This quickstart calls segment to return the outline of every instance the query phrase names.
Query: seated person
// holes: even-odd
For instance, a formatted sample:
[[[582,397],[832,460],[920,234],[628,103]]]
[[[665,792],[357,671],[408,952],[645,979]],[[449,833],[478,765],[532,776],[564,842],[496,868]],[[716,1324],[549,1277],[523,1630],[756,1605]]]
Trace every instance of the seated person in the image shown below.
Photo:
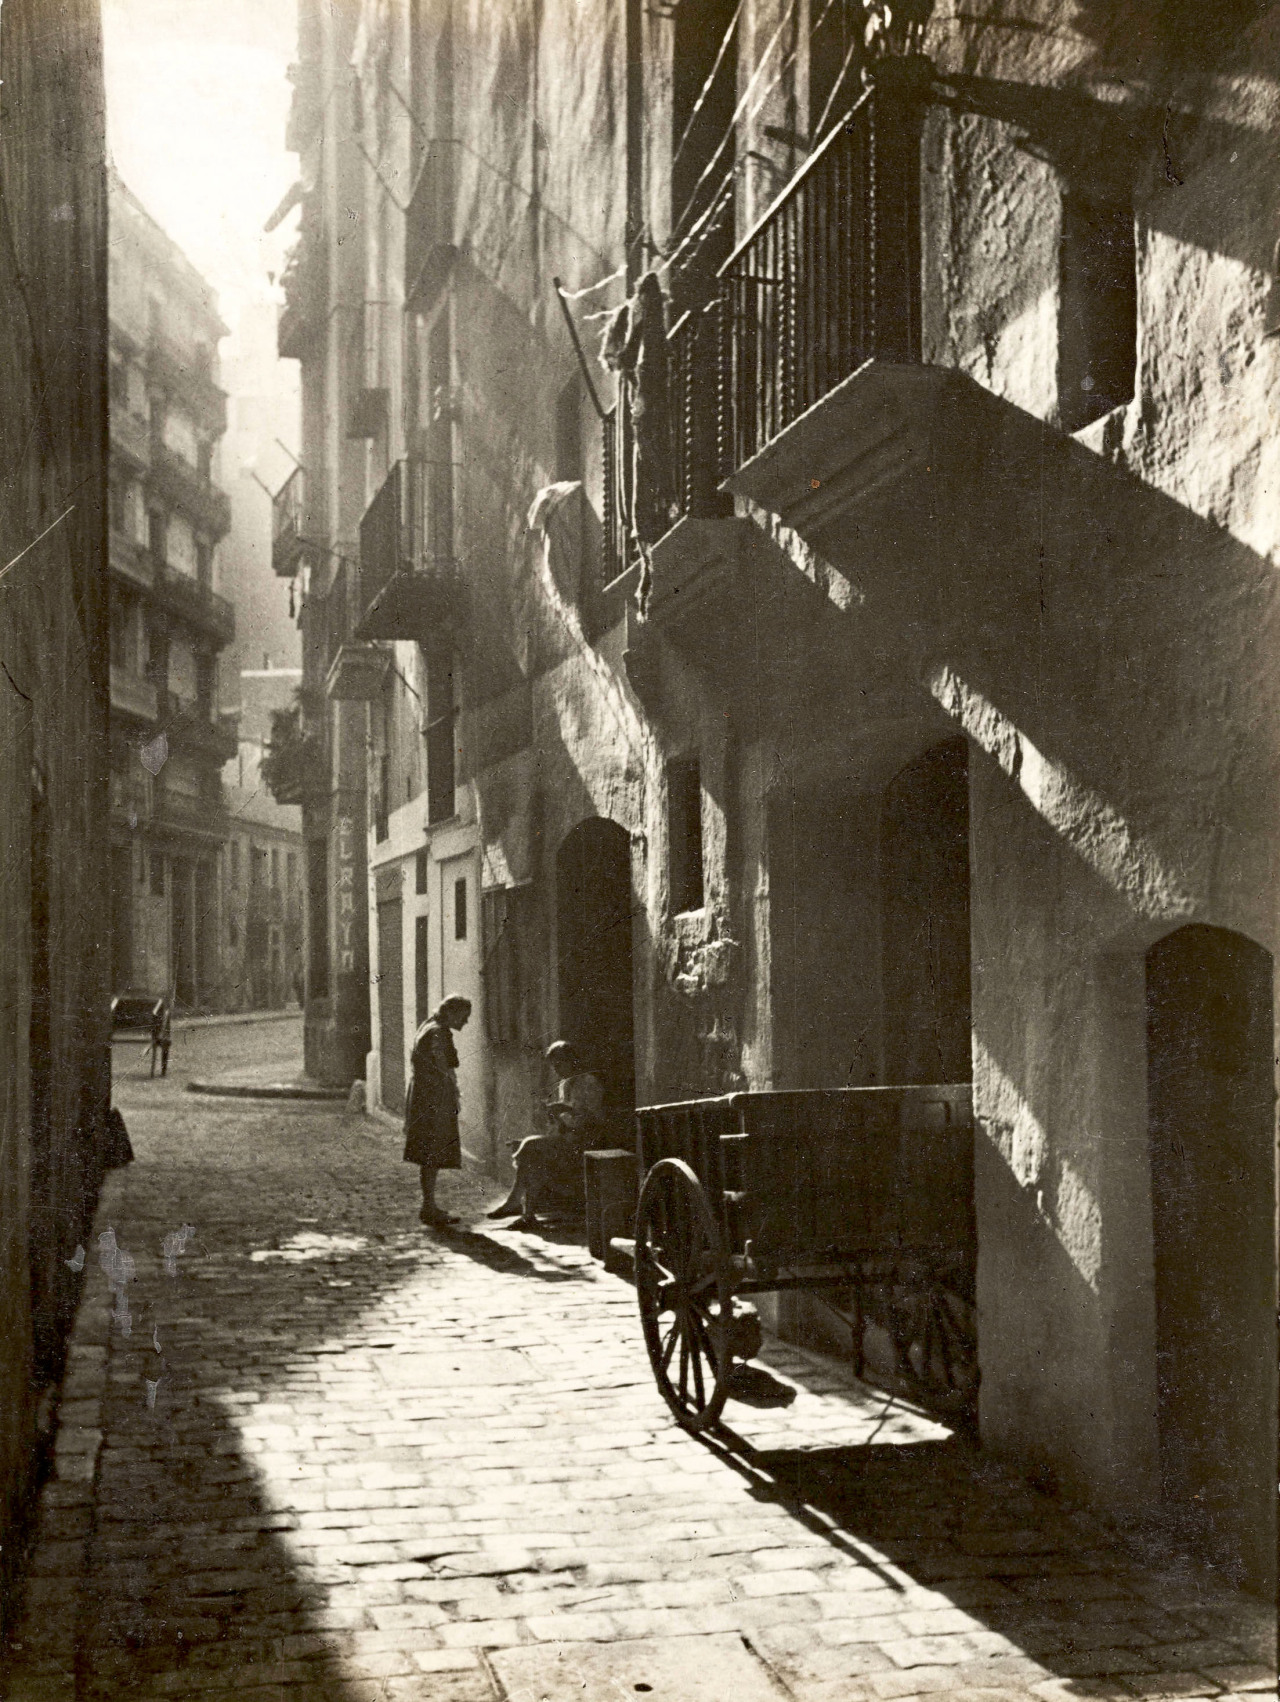
[[[558,1209],[581,1211],[583,1193],[582,1154],[603,1137],[603,1087],[598,1077],[583,1068],[581,1059],[572,1044],[559,1039],[548,1048],[546,1056],[559,1078],[557,1096],[546,1105],[551,1127],[547,1134],[528,1137],[515,1149],[516,1178],[506,1201],[488,1213],[491,1218],[517,1216],[516,1228],[537,1228],[539,1212]]]

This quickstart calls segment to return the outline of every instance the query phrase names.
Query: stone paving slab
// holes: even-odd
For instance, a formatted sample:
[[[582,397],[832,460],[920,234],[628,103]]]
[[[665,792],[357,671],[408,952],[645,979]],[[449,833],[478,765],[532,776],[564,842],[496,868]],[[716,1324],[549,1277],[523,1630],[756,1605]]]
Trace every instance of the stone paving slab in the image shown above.
[[[674,1427],[649,1378],[631,1291],[574,1243],[488,1229],[480,1215],[493,1194],[462,1176],[444,1186],[468,1222],[457,1233],[423,1230],[396,1132],[335,1107],[192,1099],[174,1080],[126,1084],[122,1099],[138,1162],[109,1180],[90,1249],[57,1446],[6,1692],[16,1702],[86,1702],[123,1697],[414,1698],[464,1702],[669,1696],[676,1702],[753,1702],[756,1692],[799,1702],[895,1702],[899,1698],[1231,1698],[1274,1690],[1274,1610],[1181,1565],[1142,1566],[1086,1515],[1029,1487],[923,1417],[852,1381],[840,1366],[774,1343],[765,1354],[775,1376],[798,1391],[789,1408],[728,1408],[730,1428],[708,1443]]]

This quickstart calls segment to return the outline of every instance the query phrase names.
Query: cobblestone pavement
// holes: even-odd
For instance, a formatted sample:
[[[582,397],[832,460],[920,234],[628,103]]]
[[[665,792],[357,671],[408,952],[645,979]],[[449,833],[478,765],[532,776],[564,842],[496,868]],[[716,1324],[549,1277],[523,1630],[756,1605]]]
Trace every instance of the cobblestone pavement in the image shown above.
[[[593,1702],[645,1695],[669,1702],[872,1702],[908,1697],[1216,1696],[1273,1689],[1273,1612],[1185,1570],[1151,1570],[1109,1544],[1090,1519],[1002,1474],[944,1432],[855,1384],[836,1366],[775,1346],[769,1363],[800,1392],[787,1410],[728,1409],[739,1442],[701,1443],[672,1424],[649,1378],[629,1287],[595,1267],[578,1245],[474,1228],[436,1235],[416,1223],[415,1172],[400,1164],[395,1131],[338,1106],[201,1100],[182,1093],[185,1076],[250,1064],[252,1048],[298,1045],[296,1024],[270,1032],[208,1030],[176,1047],[169,1082],[146,1082],[125,1059],[116,1090],[139,1158],[109,1180],[86,1263],[88,1280],[8,1691],[14,1702],[235,1694],[256,1702],[417,1698],[446,1702]],[[450,1202],[474,1221],[493,1193],[454,1177]]]

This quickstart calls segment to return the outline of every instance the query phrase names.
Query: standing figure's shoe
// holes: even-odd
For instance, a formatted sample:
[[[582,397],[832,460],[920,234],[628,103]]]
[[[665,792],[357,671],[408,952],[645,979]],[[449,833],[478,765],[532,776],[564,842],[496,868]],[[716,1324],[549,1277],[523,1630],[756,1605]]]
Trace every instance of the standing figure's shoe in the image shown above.
[[[491,1219],[498,1219],[515,1216],[520,1212],[520,1207],[509,1200],[490,1210],[485,1215]]]
[[[459,1221],[456,1216],[449,1214],[439,1208],[424,1204],[420,1210],[419,1216],[420,1222],[433,1227],[446,1227]]]

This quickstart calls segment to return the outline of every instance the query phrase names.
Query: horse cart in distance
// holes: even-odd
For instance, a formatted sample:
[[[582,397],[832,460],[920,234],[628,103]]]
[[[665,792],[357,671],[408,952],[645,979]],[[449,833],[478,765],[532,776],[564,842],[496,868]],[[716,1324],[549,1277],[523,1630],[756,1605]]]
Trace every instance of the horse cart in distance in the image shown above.
[[[761,1326],[750,1296],[791,1291],[821,1292],[841,1305],[853,1331],[856,1374],[864,1374],[863,1345],[870,1324],[894,1359],[891,1384],[935,1391],[953,1412],[973,1404],[977,1379],[974,1310],[973,1116],[970,1084],[750,1093],[638,1109],[636,1114],[641,1184],[635,1222],[635,1278],[646,1347],[658,1387],[678,1422],[694,1432],[715,1423],[734,1388],[735,1369],[760,1351]]]
[[[111,1024],[110,1041],[133,1041],[150,1048],[150,1075],[154,1077],[158,1058],[161,1064],[161,1075],[166,1077],[171,1043],[171,1013],[169,1005],[163,996],[139,991],[127,991],[113,996],[110,1008]]]

